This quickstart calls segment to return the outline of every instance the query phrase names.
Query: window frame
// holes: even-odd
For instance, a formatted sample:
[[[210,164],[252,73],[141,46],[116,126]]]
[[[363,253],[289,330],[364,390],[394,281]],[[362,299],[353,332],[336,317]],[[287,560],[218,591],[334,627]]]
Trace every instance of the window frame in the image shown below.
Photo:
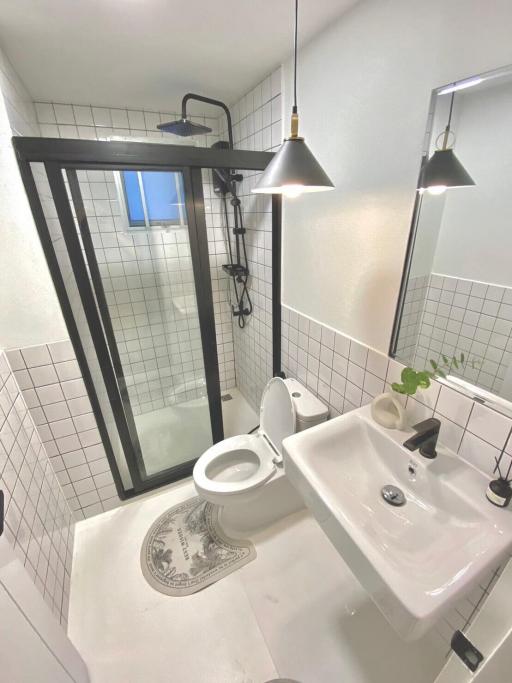
[[[136,170],[144,217],[144,221],[136,221],[131,219],[129,211],[129,207],[123,171],[115,170],[114,175],[115,183],[121,212],[126,228],[129,232],[146,231],[162,229],[164,230],[173,227],[178,228],[187,227],[187,222],[185,219],[185,210],[183,186],[179,181],[180,171],[162,171],[166,173],[172,173],[174,177],[178,202],[178,206],[179,218],[167,220],[151,220],[149,217],[145,192],[142,175],[146,171],[142,170]]]

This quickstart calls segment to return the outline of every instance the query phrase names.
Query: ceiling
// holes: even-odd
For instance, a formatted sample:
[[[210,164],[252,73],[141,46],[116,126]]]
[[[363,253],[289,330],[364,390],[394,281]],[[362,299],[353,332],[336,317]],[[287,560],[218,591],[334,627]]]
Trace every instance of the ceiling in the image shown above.
[[[282,62],[291,52],[294,0],[91,0],[1,0],[0,17],[0,41],[8,57],[34,99],[66,103],[145,108],[160,111],[176,110],[183,93],[193,91],[232,103]],[[300,0],[299,39],[303,44],[358,0]]]

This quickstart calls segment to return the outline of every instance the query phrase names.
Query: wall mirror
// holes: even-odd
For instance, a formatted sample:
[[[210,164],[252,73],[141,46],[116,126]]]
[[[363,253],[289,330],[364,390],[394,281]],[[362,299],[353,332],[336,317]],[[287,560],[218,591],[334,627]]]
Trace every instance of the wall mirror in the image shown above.
[[[391,345],[391,356],[417,370],[439,367],[446,377],[441,380],[503,412],[512,414],[512,66],[439,87],[433,91],[411,231]]]

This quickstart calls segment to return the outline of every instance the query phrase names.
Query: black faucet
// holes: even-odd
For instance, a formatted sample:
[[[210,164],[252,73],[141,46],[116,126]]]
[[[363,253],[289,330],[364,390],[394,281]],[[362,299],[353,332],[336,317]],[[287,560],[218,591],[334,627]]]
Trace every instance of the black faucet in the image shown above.
[[[436,418],[429,418],[413,426],[417,433],[404,442],[403,446],[412,451],[419,449],[420,454],[427,458],[432,459],[437,456],[436,446],[441,424],[440,420]]]

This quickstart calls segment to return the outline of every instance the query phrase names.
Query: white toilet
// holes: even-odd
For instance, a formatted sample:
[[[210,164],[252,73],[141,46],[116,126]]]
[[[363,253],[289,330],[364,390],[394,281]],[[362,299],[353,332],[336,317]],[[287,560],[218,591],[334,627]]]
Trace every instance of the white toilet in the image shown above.
[[[193,472],[194,484],[199,495],[204,499],[221,507],[220,522],[225,531],[234,537],[256,529],[303,507],[302,501],[284,475],[281,449],[283,439],[292,434],[325,421],[328,416],[328,408],[298,381],[293,379],[282,380],[276,377],[269,381],[263,393],[260,410],[260,427],[256,433],[231,437],[210,447],[196,462]]]

